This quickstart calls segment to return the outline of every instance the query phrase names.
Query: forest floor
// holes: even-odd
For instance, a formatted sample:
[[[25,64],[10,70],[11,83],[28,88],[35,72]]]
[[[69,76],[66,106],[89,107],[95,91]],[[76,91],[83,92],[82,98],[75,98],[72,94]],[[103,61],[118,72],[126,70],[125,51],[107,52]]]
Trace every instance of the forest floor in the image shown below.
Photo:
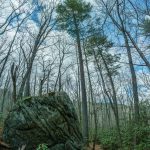
[[[95,150],[101,150],[103,149],[99,146],[101,145],[95,145]],[[86,150],[92,150],[93,145],[92,142],[89,146],[90,147]]]
[[[0,136],[2,132],[2,127],[0,127]]]

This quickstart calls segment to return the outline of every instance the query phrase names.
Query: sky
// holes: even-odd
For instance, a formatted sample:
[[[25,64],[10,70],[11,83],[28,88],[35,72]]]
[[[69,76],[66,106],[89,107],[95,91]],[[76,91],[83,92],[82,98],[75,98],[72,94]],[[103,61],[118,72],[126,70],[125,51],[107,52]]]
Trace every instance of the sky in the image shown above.
[[[33,8],[34,10],[30,20],[28,20],[28,23],[27,23],[29,27],[34,29],[37,30],[36,28],[38,23],[39,23],[38,15],[40,11],[41,8],[38,6],[37,6]],[[7,36],[11,39],[12,39],[15,33],[15,30],[11,30],[11,31],[7,33]],[[7,16],[7,13],[8,15],[10,11],[11,13],[11,8],[9,8],[5,9],[4,11],[2,10],[0,10],[0,12],[3,11],[3,13],[6,13],[3,15]],[[128,62],[128,60],[126,56],[126,50],[124,50],[125,53],[123,54],[122,55],[122,61],[127,62]],[[127,72],[128,75],[129,72],[128,65],[122,65],[122,70]],[[143,68],[144,67],[138,67],[136,66],[135,68],[137,73],[140,74],[142,72]],[[16,7],[18,6],[18,2],[17,1],[19,0],[12,0],[14,6]],[[114,49],[112,53],[117,53],[118,51],[118,49]],[[93,5],[94,1],[92,0],[86,0],[87,2],[91,2]],[[27,8],[29,7],[24,6],[26,7],[23,7],[24,10],[29,11]],[[142,85],[140,78],[139,79],[139,84],[141,84],[139,87],[142,86]],[[33,0],[32,3],[33,4],[35,4],[37,0]],[[1,19],[0,20],[1,22],[0,23],[4,21],[5,19],[3,18]],[[137,60],[138,63],[139,61],[138,56],[135,60]],[[49,48],[47,51],[49,52]],[[4,4],[7,5],[7,3]],[[75,61],[75,59],[72,60]],[[148,16],[147,18],[149,18]]]

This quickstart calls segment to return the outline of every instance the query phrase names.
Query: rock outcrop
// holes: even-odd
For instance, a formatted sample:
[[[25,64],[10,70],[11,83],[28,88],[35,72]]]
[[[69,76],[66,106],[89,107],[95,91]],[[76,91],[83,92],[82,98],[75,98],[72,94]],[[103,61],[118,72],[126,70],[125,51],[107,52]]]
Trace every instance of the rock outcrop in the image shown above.
[[[79,124],[77,116],[75,110],[71,101],[67,94],[63,92],[52,93],[39,97],[31,97],[20,100],[16,103],[11,111],[10,111],[8,116],[4,123],[3,140],[11,146],[13,150],[16,150],[23,145],[26,145],[26,150],[35,150],[38,145],[43,143],[47,144],[50,150],[81,150],[82,144],[82,136],[79,128]]]

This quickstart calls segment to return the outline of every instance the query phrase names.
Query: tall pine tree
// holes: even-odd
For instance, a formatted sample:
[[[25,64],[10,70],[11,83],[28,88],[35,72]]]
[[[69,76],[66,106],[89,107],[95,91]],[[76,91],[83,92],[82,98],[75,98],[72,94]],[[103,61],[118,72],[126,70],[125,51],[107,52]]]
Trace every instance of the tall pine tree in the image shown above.
[[[87,3],[81,0],[65,0],[64,2],[58,5],[56,12],[57,12],[58,26],[61,30],[66,30],[69,34],[75,38],[76,38],[76,40],[78,48],[78,53],[80,69],[81,88],[82,96],[82,126],[84,142],[87,143],[88,141],[88,119],[87,104],[87,100],[85,82],[84,67],[83,60],[81,44],[81,33],[85,30],[83,29],[81,24],[84,24],[84,20],[85,22],[90,16],[90,12],[92,8],[90,4],[91,3]]]

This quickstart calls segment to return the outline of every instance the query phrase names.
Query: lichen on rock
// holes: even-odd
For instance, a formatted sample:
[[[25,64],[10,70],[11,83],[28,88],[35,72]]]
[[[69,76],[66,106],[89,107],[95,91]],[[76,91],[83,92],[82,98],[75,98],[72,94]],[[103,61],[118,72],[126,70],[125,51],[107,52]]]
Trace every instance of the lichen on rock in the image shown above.
[[[71,101],[67,94],[64,92],[57,92],[55,93],[46,95],[39,97],[29,97],[30,101],[25,99],[17,103],[9,113],[5,121],[3,135],[3,140],[12,146],[13,150],[16,150],[23,145],[26,145],[26,150],[32,150],[36,148],[39,144],[46,143],[50,150],[81,150],[82,144],[82,136],[80,131],[78,119],[75,110]]]

